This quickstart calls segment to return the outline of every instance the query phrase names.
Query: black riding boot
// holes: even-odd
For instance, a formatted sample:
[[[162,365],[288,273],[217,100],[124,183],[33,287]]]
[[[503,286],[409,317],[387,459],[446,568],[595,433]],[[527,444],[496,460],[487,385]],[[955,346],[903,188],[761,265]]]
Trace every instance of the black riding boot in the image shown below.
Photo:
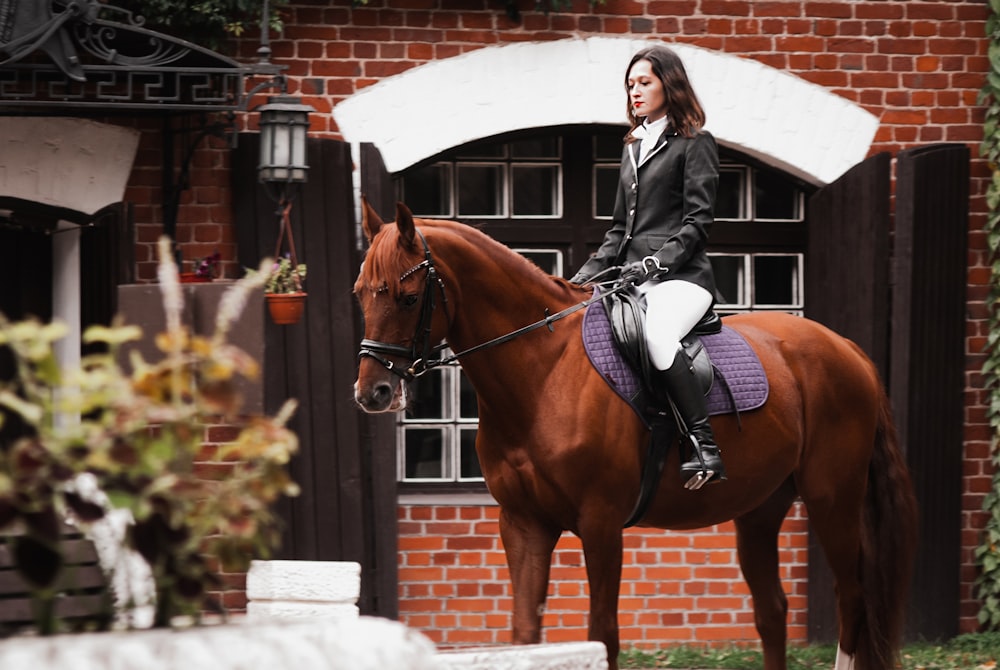
[[[694,452],[692,457],[680,466],[681,477],[687,488],[696,489],[707,483],[726,479],[720,450],[716,443],[709,422],[705,397],[685,354],[679,349],[669,370],[659,370],[655,372],[656,380],[672,401],[683,424],[680,429],[690,443]]]

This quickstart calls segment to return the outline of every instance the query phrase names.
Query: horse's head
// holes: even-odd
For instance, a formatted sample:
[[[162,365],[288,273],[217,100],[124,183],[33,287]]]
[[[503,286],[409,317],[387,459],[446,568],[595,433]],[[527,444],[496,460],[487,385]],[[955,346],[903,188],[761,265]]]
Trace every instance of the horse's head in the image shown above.
[[[406,405],[406,383],[426,360],[436,344],[444,337],[445,317],[434,306],[443,301],[443,286],[423,235],[417,230],[410,210],[403,203],[398,204],[395,225],[384,223],[367,201],[363,199],[362,224],[369,248],[354,288],[364,316],[365,332],[361,347],[358,379],[355,384],[355,401],[367,412],[397,411]]]

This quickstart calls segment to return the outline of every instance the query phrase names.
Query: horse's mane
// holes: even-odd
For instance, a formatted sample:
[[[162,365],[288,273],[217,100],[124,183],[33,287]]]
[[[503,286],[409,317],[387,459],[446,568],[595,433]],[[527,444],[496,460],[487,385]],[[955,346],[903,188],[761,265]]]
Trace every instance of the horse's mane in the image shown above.
[[[408,249],[399,244],[399,232],[396,225],[391,224],[383,227],[372,242],[365,259],[359,279],[362,288],[374,291],[389,291],[391,295],[398,296],[402,292],[401,274],[421,261],[423,252],[417,237],[413,248]],[[433,255],[433,238],[436,233],[454,234],[479,249],[484,249],[491,258],[506,257],[507,261],[530,282],[540,284],[547,283],[557,290],[569,293],[579,288],[563,279],[548,274],[530,260],[472,226],[455,221],[438,219],[415,219],[413,223],[426,234]]]

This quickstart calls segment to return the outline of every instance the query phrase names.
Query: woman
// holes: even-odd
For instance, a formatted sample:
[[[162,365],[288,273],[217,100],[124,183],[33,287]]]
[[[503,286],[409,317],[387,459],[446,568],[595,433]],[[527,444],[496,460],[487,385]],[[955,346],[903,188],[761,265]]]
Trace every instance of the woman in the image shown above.
[[[705,250],[713,213],[718,180],[718,154],[715,139],[703,129],[706,117],[677,54],[660,44],[640,51],[633,57],[626,72],[627,114],[632,127],[626,137],[613,221],[599,250],[570,281],[582,284],[609,267],[625,265],[621,279],[634,283],[645,296],[647,305],[645,334],[651,363],[655,370],[653,396],[665,405],[670,397],[683,422],[682,429],[696,446],[694,456],[680,467],[687,487],[695,490],[706,483],[725,479],[721,456],[708,420],[705,399],[679,343],[713,305],[716,288],[712,269]]]

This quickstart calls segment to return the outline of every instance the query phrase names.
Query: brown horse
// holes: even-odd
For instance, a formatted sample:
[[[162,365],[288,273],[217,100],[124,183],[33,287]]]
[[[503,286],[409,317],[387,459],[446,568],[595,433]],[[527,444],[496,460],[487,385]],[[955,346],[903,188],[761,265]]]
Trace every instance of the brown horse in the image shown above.
[[[479,427],[476,447],[487,486],[500,505],[500,530],[513,585],[513,642],[538,643],[553,549],[563,530],[575,533],[582,541],[590,590],[589,638],[606,644],[610,668],[616,668],[619,649],[617,610],[622,564],[622,529],[637,499],[648,432],[631,408],[616,395],[588,361],[580,335],[582,311],[500,342],[492,341],[589,298],[589,291],[547,274],[516,253],[469,226],[454,222],[416,219],[400,204],[395,225],[383,223],[365,202],[363,228],[371,246],[354,289],[365,317],[365,337],[355,390],[355,401],[368,412],[398,411],[405,403],[405,380],[420,372],[433,345],[444,339],[455,352],[474,349],[459,359],[479,398]],[[794,315],[756,313],[729,317],[724,321],[744,336],[762,361],[771,389],[765,406],[741,415],[742,428],[732,416],[713,417],[712,426],[724,451],[728,480],[694,492],[681,485],[678,452],[672,450],[656,495],[639,525],[669,529],[694,529],[734,519],[740,563],[751,593],[767,670],[786,669],[786,598],[779,579],[777,534],[796,496],[801,497],[836,580],[840,632],[837,670],[889,670],[897,653],[916,537],[916,506],[907,469],[899,451],[887,399],[874,366],[856,345],[816,323]]]

